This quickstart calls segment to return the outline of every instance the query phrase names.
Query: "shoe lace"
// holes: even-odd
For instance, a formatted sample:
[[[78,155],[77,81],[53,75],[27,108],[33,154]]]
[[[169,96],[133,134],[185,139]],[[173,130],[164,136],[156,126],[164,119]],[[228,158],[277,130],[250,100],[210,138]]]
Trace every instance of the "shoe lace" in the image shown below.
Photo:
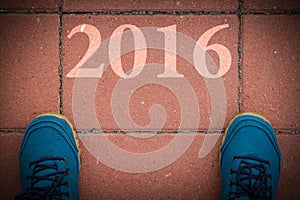
[[[57,162],[51,162],[51,164],[44,162],[51,161],[57,161],[66,162],[66,159],[62,157],[45,157],[47,158],[42,158],[29,163],[29,167],[33,166],[34,167],[32,175],[27,175],[25,179],[30,179],[31,183],[30,187],[26,189],[24,193],[20,195],[15,198],[16,200],[29,199],[41,199],[45,200],[52,199],[50,200],[57,199],[62,199],[62,196],[69,197],[69,192],[61,192],[60,187],[62,185],[68,186],[68,182],[63,182],[64,177],[68,175],[70,168],[67,168],[63,170],[58,170]],[[47,181],[50,183],[46,186],[40,186],[37,184],[42,182],[40,181]],[[43,171],[51,169],[51,172],[42,175],[38,175]]]
[[[231,174],[236,174],[236,182],[230,181],[230,186],[236,185],[236,191],[229,191],[229,199],[233,199],[245,196],[249,197],[251,199],[272,199],[272,186],[267,185],[268,178],[272,179],[271,174],[267,174],[268,169],[270,165],[270,162],[265,160],[249,156],[233,156],[233,160],[241,159],[241,162],[237,170],[231,169]]]

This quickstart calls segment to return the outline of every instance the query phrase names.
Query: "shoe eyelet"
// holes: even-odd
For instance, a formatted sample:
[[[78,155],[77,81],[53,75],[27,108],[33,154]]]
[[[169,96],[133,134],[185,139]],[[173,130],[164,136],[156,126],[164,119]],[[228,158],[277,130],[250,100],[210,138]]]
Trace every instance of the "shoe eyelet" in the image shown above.
[[[64,163],[68,162],[67,161],[66,157],[65,159],[64,157],[61,161]]]
[[[236,159],[233,155],[232,160],[233,161]]]
[[[68,198],[70,198],[70,193],[68,192],[64,195]]]
[[[234,172],[231,168],[230,170],[230,174],[233,174]]]

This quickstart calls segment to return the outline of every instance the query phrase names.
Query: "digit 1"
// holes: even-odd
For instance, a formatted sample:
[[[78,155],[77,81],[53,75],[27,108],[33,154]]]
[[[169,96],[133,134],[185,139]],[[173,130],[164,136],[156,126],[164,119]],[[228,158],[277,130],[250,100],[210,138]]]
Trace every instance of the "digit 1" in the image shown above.
[[[172,25],[167,27],[162,28],[158,28],[157,30],[164,33],[165,37],[165,68],[164,73],[160,74],[157,76],[158,78],[167,77],[184,77],[184,75],[177,72],[176,65],[176,25]]]

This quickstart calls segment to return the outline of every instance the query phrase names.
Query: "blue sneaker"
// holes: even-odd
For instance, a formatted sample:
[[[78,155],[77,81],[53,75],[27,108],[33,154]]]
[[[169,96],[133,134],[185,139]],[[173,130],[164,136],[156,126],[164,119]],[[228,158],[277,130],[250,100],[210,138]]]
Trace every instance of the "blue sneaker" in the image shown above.
[[[78,181],[80,165],[80,157],[79,142],[75,132],[70,122],[62,115],[51,113],[46,113],[35,118],[28,126],[25,132],[22,144],[21,145],[19,155],[21,184],[23,192],[24,193],[16,197],[16,199],[70,199],[74,200],[79,199],[78,185]]]
[[[255,113],[243,113],[234,118],[231,122],[225,133],[220,151],[220,165],[222,184],[221,199],[275,199],[280,175],[280,164],[281,156],[274,131],[267,119]]]

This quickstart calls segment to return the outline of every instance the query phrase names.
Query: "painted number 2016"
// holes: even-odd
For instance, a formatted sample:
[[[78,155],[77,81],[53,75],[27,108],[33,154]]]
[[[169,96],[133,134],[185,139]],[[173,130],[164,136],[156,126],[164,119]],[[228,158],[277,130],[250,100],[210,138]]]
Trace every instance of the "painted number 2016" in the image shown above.
[[[208,43],[215,33],[230,26],[227,23],[222,25],[219,25],[212,28],[203,33],[196,42],[193,53],[193,58],[195,67],[199,74],[207,78],[218,78],[227,73],[231,65],[232,59],[229,50],[224,45],[218,44],[212,44],[208,45]],[[70,39],[74,34],[82,32],[86,34],[89,38],[89,46],[87,51],[83,57],[71,71],[67,75],[67,77],[79,77],[79,72],[84,63],[97,51],[101,44],[101,35],[98,29],[92,25],[86,24],[82,24],[73,28],[67,37]],[[176,55],[167,51],[171,49],[176,49],[176,25],[161,28],[157,28],[157,31],[165,34],[165,68],[163,73],[158,75],[157,78],[170,77],[183,77],[183,74],[178,73],[176,69]],[[110,64],[113,71],[120,77],[125,79],[135,77],[140,74],[144,67],[139,67],[145,65],[147,56],[147,49],[136,49],[135,52],[133,67],[131,73],[125,73],[122,66],[121,55]],[[210,73],[208,69],[205,67],[198,66],[197,63],[205,62],[205,55],[198,52],[200,47],[205,51],[211,50],[216,52],[219,57],[219,71],[215,74]],[[125,24],[116,28],[110,38],[123,33],[125,29],[129,29],[132,31],[134,39],[134,46],[146,46],[146,41],[142,31],[136,26],[129,24]],[[108,50],[108,54],[110,61],[113,56],[113,52],[121,52],[121,37],[116,37],[117,46],[113,45],[109,45]],[[101,77],[104,69],[103,65],[100,65],[96,70],[97,77]]]

